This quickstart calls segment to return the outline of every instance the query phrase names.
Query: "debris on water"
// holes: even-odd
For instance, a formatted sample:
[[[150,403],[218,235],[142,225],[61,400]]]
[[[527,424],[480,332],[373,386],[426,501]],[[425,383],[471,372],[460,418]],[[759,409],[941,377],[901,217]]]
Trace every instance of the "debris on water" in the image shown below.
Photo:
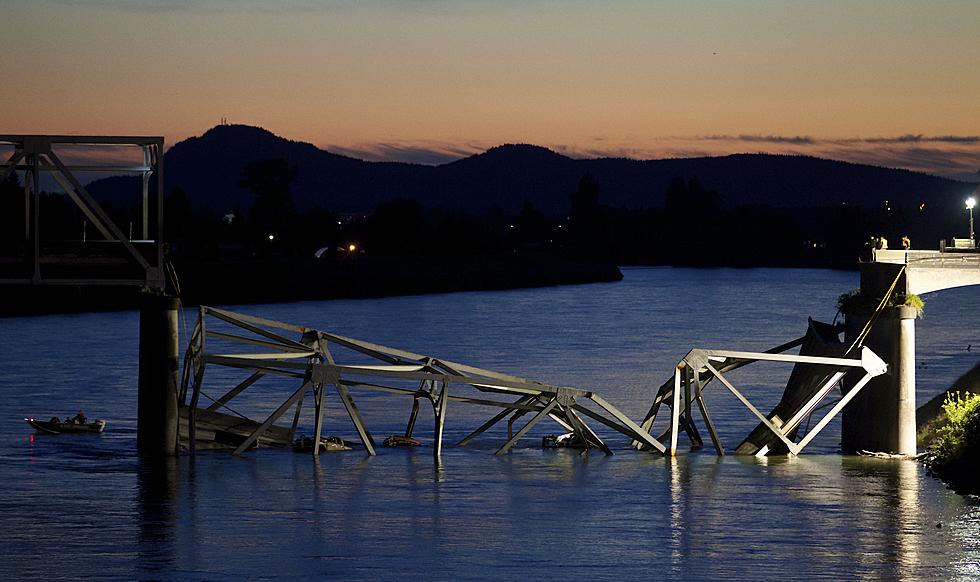
[[[547,435],[542,438],[542,447],[547,449],[564,448],[568,448],[583,449],[588,447],[587,443],[574,432],[570,432],[562,435]]]
[[[863,450],[859,450],[858,455],[862,456],[885,459],[908,460],[919,460],[926,457],[927,453],[923,452],[916,455],[896,454],[892,453],[878,452]]]
[[[351,450],[351,447],[339,437],[333,436],[320,438],[320,449],[327,452]],[[303,436],[295,440],[293,444],[294,451],[299,452],[312,452],[315,439],[309,436]]]
[[[400,435],[394,435],[386,438],[383,442],[383,446],[388,447],[416,447],[422,445],[419,441],[411,437]]]

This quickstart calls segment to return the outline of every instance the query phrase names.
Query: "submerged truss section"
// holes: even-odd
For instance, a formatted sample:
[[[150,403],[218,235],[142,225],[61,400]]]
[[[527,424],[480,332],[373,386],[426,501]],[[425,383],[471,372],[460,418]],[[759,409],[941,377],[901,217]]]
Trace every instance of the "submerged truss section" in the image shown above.
[[[575,388],[555,386],[433,357],[417,354],[309,328],[202,306],[186,353],[179,397],[186,436],[192,452],[207,431],[212,440],[233,443],[237,455],[259,443],[288,444],[294,435],[301,416],[304,401],[309,395],[313,402],[314,443],[320,443],[330,389],[346,411],[367,453],[374,456],[377,446],[355,402],[354,394],[359,391],[377,391],[413,399],[404,436],[413,435],[422,399],[432,404],[434,419],[433,451],[437,458],[441,453],[444,427],[450,402],[477,405],[500,410],[456,445],[463,446],[507,418],[508,438],[497,450],[498,455],[508,452],[534,425],[547,418],[574,434],[584,444],[612,455],[611,449],[585,421],[586,417],[623,434],[644,448],[666,453],[666,446],[596,393]],[[261,422],[224,413],[224,409],[237,414],[229,403],[267,376],[291,377],[299,385]],[[217,398],[203,392],[205,371],[214,367],[234,368],[249,372],[249,376]],[[287,430],[274,424],[293,408],[292,426]],[[515,433],[512,429],[515,421],[528,414],[533,416]],[[202,395],[212,402],[202,409]],[[312,454],[317,455],[320,447],[314,445]]]
[[[839,343],[826,341],[826,329],[832,327],[811,320],[807,335],[763,352],[693,349],[675,366],[673,377],[662,385],[641,426],[652,435],[656,433],[655,425],[662,406],[667,403],[670,415],[665,427],[659,433],[658,440],[670,439],[668,449],[671,456],[676,454],[679,432],[684,431],[695,448],[704,445],[694,420],[693,407],[697,406],[717,454],[724,455],[724,449],[704,399],[704,389],[715,378],[760,421],[759,425],[736,449],[737,454],[753,454],[760,457],[775,452],[798,455],[863,388],[872,378],[886,373],[887,365],[868,347],[860,347],[860,358],[851,358]],[[781,402],[769,415],[764,415],[724,374],[758,361],[781,362],[795,364]],[[834,402],[832,393],[850,371],[863,372],[859,379]],[[832,407],[801,439],[795,440],[801,424],[825,406]],[[785,354],[789,349],[802,346],[799,355]],[[639,449],[647,448],[643,442],[633,441],[633,447]]]

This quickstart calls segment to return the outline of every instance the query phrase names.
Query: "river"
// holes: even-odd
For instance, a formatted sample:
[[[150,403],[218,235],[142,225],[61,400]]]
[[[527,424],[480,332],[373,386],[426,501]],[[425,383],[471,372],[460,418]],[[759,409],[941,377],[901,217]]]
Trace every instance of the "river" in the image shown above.
[[[135,454],[138,313],[117,312],[0,319],[0,576],[6,579],[311,579],[350,580],[569,579],[974,579],[980,576],[980,509],[975,499],[953,494],[915,463],[838,455],[839,418],[799,458],[717,458],[709,447],[671,459],[628,449],[626,439],[604,431],[615,456],[540,449],[540,436],[556,429],[543,423],[506,456],[492,455],[502,436],[495,431],[466,448],[446,448],[437,467],[429,449],[381,449],[373,459],[358,451],[322,455],[320,464],[289,450],[261,449],[236,457],[210,450],[160,466],[145,464]],[[814,270],[625,268],[623,282],[522,290],[226,307],[557,384],[594,389],[635,419],[642,418],[656,389],[687,350],[696,347],[763,350],[803,334],[807,316],[832,321],[837,296],[858,286],[857,273]],[[980,293],[968,287],[926,296],[925,317],[917,323],[918,395],[920,404],[945,388],[980,359],[980,314]],[[77,412],[108,419],[106,433],[95,436],[34,436],[22,419]],[[387,394],[370,394],[357,400],[375,436],[402,431],[410,404]],[[712,389],[706,396],[725,444],[733,447],[756,423],[731,395]],[[760,364],[734,376],[754,400],[775,402],[789,368]],[[446,426],[446,443],[456,442],[488,416],[485,409],[453,405]],[[327,415],[330,435],[355,436],[336,405]],[[431,414],[424,410],[415,433],[426,445],[432,434]]]

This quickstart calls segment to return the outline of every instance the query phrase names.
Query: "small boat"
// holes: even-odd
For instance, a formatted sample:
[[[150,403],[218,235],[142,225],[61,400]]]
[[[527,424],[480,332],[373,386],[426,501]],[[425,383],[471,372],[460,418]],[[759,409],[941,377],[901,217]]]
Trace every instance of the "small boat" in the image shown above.
[[[542,438],[542,447],[548,449],[566,448],[581,449],[589,448],[588,446],[575,432],[572,432],[560,435],[547,435]]]
[[[340,438],[335,436],[328,436],[320,439],[320,444],[321,450],[327,452],[351,450],[353,449]],[[293,444],[294,451],[299,452],[312,452],[313,448],[314,438],[309,436],[305,436],[296,439]]]
[[[69,422],[63,422],[54,417],[49,421],[43,421],[32,418],[25,418],[25,421],[40,434],[86,433],[102,433],[106,424],[105,420],[100,419],[90,422],[82,423],[67,421]]]
[[[402,435],[394,435],[386,438],[383,442],[383,446],[388,447],[417,447],[421,445],[419,441],[410,437]]]

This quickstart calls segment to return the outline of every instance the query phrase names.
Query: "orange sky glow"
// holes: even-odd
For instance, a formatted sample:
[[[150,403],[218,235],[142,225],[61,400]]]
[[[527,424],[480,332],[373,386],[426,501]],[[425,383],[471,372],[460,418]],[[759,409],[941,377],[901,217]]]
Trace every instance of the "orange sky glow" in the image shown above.
[[[763,151],[806,154],[901,167],[970,179],[980,167],[980,4],[971,0],[934,2],[682,2],[543,0],[280,0],[6,0],[0,48],[4,63],[0,94],[0,133],[163,134],[169,143],[206,131],[221,119],[264,127],[280,135],[358,157],[439,163],[507,142],[536,143],[573,156],[675,157]]]

